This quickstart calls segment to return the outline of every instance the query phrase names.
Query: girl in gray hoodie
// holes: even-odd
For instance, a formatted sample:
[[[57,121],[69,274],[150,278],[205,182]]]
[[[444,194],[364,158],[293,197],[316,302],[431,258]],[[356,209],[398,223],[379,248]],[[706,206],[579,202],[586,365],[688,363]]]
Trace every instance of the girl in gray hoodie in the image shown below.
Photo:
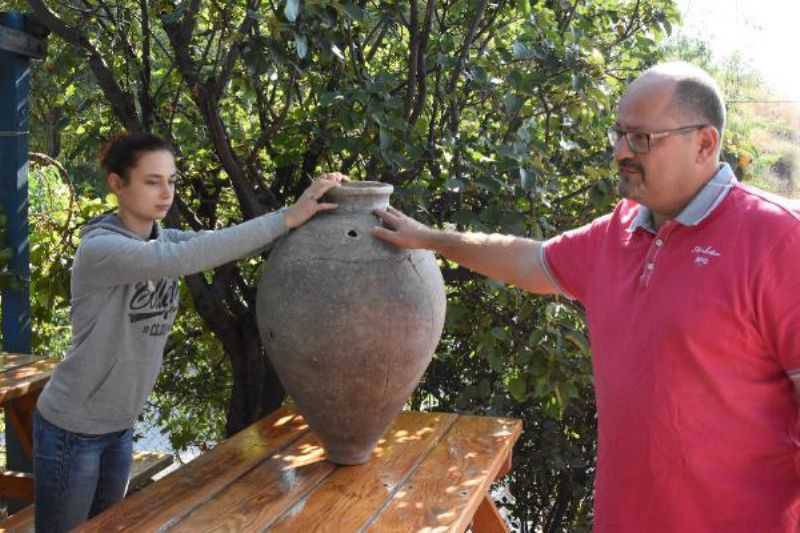
[[[64,360],[58,365],[39,398],[34,418],[35,530],[43,532],[65,532],[124,498],[132,459],[132,427],[154,385],[161,364],[164,345],[178,308],[178,277],[207,270],[259,252],[290,229],[300,226],[317,213],[337,205],[317,201],[344,178],[341,174],[324,174],[314,181],[293,206],[217,231],[192,232],[161,228],[157,221],[166,215],[174,199],[176,170],[173,149],[167,142],[151,134],[131,134],[118,137],[110,143],[101,158],[109,187],[118,200],[118,212],[92,220],[83,228],[71,275],[72,344]]]

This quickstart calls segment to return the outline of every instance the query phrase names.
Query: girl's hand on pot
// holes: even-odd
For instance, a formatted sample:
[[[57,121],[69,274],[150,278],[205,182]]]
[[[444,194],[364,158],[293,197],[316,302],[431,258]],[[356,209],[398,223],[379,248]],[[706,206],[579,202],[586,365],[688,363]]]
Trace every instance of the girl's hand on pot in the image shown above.
[[[313,180],[311,185],[304,191],[296,203],[287,209],[284,214],[286,223],[289,228],[297,228],[314,216],[317,212],[331,210],[336,208],[337,204],[332,203],[318,202],[330,189],[349,179],[341,173],[326,173]]]

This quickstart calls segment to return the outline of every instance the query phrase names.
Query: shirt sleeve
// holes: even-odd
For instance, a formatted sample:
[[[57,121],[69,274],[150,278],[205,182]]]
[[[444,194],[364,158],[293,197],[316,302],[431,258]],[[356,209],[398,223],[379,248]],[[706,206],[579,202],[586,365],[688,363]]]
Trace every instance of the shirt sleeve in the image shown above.
[[[777,240],[778,243],[770,254],[764,259],[755,279],[757,322],[768,346],[775,355],[783,369],[793,377],[800,376],[800,300],[800,277],[797,272],[800,265],[800,224],[785,237]]]
[[[169,239],[143,241],[109,233],[89,238],[82,242],[76,255],[75,268],[79,267],[85,280],[94,286],[110,286],[166,277],[178,277],[212,269],[229,262],[254,254],[288,231],[285,221],[284,213],[281,211],[258,217],[238,225],[214,231],[169,233]]]
[[[542,248],[542,265],[545,271],[554,283],[565,296],[585,303],[585,299],[590,281],[591,266],[594,262],[599,240],[609,222],[610,214],[598,219],[587,225],[568,231],[545,242]]]

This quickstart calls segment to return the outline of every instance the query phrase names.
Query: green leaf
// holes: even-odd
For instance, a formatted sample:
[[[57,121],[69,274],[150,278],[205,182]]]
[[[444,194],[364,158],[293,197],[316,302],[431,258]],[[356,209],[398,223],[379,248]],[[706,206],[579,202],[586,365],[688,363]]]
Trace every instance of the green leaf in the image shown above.
[[[364,10],[359,7],[352,2],[346,2],[343,7],[345,12],[348,16],[354,20],[359,21],[363,20],[365,16]]]
[[[534,170],[521,167],[519,168],[520,182],[522,189],[529,192],[535,190],[536,180],[536,174]]]
[[[506,329],[501,327],[494,327],[491,331],[491,335],[496,338],[500,340],[504,340],[508,339],[508,333]]]
[[[508,389],[514,399],[519,402],[524,402],[527,398],[527,383],[525,377],[519,376],[512,379],[511,380],[508,385]]]
[[[589,344],[586,338],[582,333],[576,331],[572,331],[564,334],[564,339],[570,342],[578,348],[583,354],[588,355],[590,351]]]
[[[513,94],[508,94],[504,99],[503,103],[507,114],[510,115],[515,115],[520,109],[522,104],[522,100],[517,96]]]
[[[503,372],[503,367],[504,359],[502,355],[495,347],[490,347],[492,348],[486,350],[484,354],[488,362],[491,369],[497,372]]]
[[[380,146],[382,150],[387,150],[391,146],[392,142],[392,136],[390,131],[385,127],[381,126],[379,130],[379,138]]]

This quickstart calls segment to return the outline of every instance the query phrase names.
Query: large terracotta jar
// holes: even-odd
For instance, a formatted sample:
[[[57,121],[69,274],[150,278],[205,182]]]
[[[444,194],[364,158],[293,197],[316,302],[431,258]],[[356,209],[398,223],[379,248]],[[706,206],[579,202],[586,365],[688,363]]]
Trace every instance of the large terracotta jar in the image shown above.
[[[277,242],[266,263],[258,289],[257,308],[259,329],[267,352],[282,383],[313,430],[321,438],[330,460],[340,464],[359,464],[367,461],[378,440],[408,399],[431,360],[442,331],[446,305],[443,280],[432,252],[400,249],[373,237],[369,230],[381,222],[371,211],[388,205],[393,186],[376,182],[351,182],[332,189],[322,201],[336,202],[339,206],[334,212],[321,213]]]

